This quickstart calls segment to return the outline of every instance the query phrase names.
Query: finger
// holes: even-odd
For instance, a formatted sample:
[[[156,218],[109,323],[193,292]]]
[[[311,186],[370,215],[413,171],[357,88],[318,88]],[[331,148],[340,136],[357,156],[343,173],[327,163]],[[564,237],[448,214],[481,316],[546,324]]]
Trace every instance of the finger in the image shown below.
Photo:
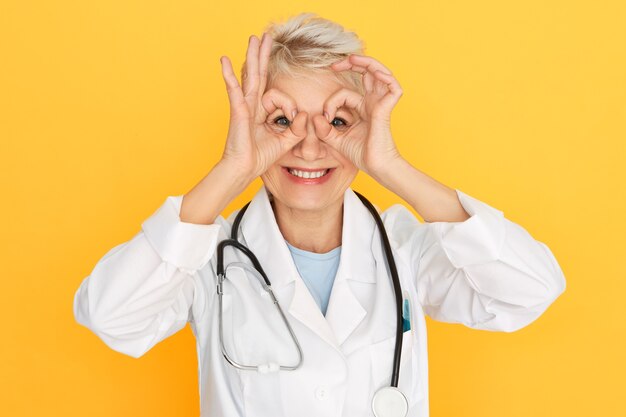
[[[307,131],[306,125],[308,118],[308,113],[303,111],[297,114],[288,130],[285,132],[283,140],[281,142],[284,152],[290,149],[306,137]]]
[[[246,107],[243,93],[236,76],[235,76],[232,65],[228,57],[222,56],[220,60],[222,68],[222,74],[226,87],[230,104],[231,118],[242,117],[248,116],[245,112]],[[244,109],[243,113],[241,109]]]
[[[267,85],[268,68],[269,60],[271,53],[273,43],[273,39],[270,33],[265,32],[263,35],[259,52],[259,66],[258,70],[259,76],[259,86],[258,91],[260,95],[262,95]]]
[[[348,57],[350,62],[354,65],[365,67],[373,73],[377,70],[387,74],[392,75],[391,71],[381,63],[372,57],[368,56],[353,54]]]
[[[364,90],[365,88],[365,92],[369,94],[373,91],[374,87],[375,80],[373,75],[371,73],[367,72],[363,75],[362,79]]]
[[[281,156],[287,152],[306,137],[307,131],[306,127],[308,116],[307,112],[299,112],[291,125],[286,131],[278,135],[277,139],[281,149]]]
[[[268,115],[272,114],[278,110],[282,110],[283,115],[290,121],[294,120],[298,112],[295,100],[290,96],[275,88],[271,88],[263,94],[261,100],[263,108]],[[265,121],[260,119],[258,121],[260,122]],[[266,118],[264,114],[263,119]]]
[[[331,63],[331,67],[340,66],[344,65],[347,61],[349,64],[349,55],[347,56],[345,56],[342,60],[335,62],[332,65]]]
[[[344,155],[345,149],[345,143],[343,143],[345,139],[342,133],[332,128],[323,115],[315,115],[313,118],[313,122],[316,134],[319,139],[339,153]]]
[[[331,69],[338,71],[350,70],[358,72],[363,74],[363,73],[367,72],[367,68],[364,66],[356,65],[351,62],[350,62],[349,58],[344,59],[344,60],[331,64]]]
[[[333,130],[332,127],[324,116],[318,114],[318,115],[313,116],[312,120],[314,125],[316,135],[321,141],[328,142],[332,147],[334,144],[333,139],[337,136],[338,132]]]
[[[380,111],[382,111],[384,116],[389,117],[391,111],[398,101],[402,95],[403,91],[398,81],[391,75],[376,71],[375,75],[378,81],[385,84],[388,88],[388,92],[380,99],[379,104]]]
[[[244,75],[242,82],[243,92],[245,97],[251,96],[256,98],[259,82],[259,40],[255,35],[251,35],[249,39],[246,60],[246,65]]]
[[[391,72],[383,65],[372,57],[358,55],[352,54],[342,60],[331,65],[331,68],[336,71],[344,71],[349,70],[361,73],[363,77],[362,80],[364,90],[368,94],[374,91],[379,95],[383,96],[386,92],[386,89],[380,89],[380,88],[375,81],[376,78],[374,74],[377,70],[391,75]]]
[[[363,113],[363,107],[362,105],[364,97],[356,91],[345,88],[341,88],[329,97],[324,104],[324,112],[327,116],[327,123],[333,120],[339,108],[344,107],[348,107],[349,109],[353,109],[362,117],[366,117]]]
[[[362,81],[364,89],[368,93],[372,91],[374,83],[373,76],[366,67],[352,64],[347,57],[346,59],[331,65],[331,68],[336,71],[346,71],[348,70],[357,72],[362,75]]]

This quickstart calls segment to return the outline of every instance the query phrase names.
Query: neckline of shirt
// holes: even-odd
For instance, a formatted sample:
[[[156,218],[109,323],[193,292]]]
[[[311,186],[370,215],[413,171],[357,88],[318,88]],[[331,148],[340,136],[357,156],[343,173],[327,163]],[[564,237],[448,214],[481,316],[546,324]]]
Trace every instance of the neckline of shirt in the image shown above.
[[[334,258],[340,256],[341,246],[339,246],[326,253],[317,253],[308,251],[295,247],[285,240],[286,243],[292,253],[300,256],[309,258],[315,260],[326,260]]]

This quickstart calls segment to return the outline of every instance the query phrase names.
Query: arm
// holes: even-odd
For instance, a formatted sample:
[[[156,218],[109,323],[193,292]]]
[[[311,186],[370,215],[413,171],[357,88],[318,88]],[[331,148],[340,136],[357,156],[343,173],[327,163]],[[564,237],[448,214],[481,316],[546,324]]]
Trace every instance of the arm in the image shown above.
[[[205,266],[214,255],[218,240],[226,238],[231,225],[218,214],[260,174],[303,138],[306,133],[306,113],[296,112],[292,100],[274,93],[271,99],[262,102],[266,80],[266,70],[272,43],[271,36],[264,36],[261,45],[253,35],[250,40],[246,62],[247,76],[242,89],[235,76],[229,58],[222,57],[222,71],[229,98],[231,115],[228,135],[222,158],[200,182],[184,196],[168,197],[163,205],[142,224],[142,230],[129,241],[113,248],[97,263],[90,276],[86,277],[75,294],[73,308],[76,320],[93,331],[111,348],[134,357],[141,356],[159,342],[183,328],[188,320],[198,316],[209,303],[199,285],[197,271]],[[280,106],[286,114],[296,113],[292,127],[279,135],[269,132],[265,125],[268,115]]]
[[[205,295],[198,289],[196,271],[206,265],[213,255],[221,228],[220,224],[198,225],[180,222],[179,213],[182,196],[170,196],[157,211],[142,224],[142,230],[130,240],[111,249],[96,265],[90,275],[83,280],[74,297],[73,310],[76,321],[89,328],[111,348],[136,358],[144,354],[160,341],[182,329],[190,318],[192,304],[199,306],[206,304],[207,300],[197,300]],[[224,225],[224,219],[218,221]]]
[[[359,55],[352,55],[332,66],[335,71],[355,71],[361,73],[366,87],[364,96],[348,89],[342,89],[329,98],[324,107],[330,121],[340,104],[350,105],[360,118],[346,131],[338,132],[326,126],[317,136],[348,158],[360,169],[409,203],[427,221],[426,225],[420,225],[410,212],[398,205],[389,210],[388,220],[400,242],[396,242],[396,249],[410,258],[420,300],[427,314],[440,321],[459,322],[474,328],[494,330],[514,331],[528,324],[539,316],[565,289],[565,281],[560,267],[546,245],[533,239],[522,227],[505,218],[501,212],[457,190],[452,190],[413,167],[398,152],[391,133],[391,112],[403,93],[402,88],[389,69],[373,58]]]
[[[448,187],[415,168],[407,161],[398,155],[396,159],[383,165],[384,169],[379,169],[371,174],[375,180],[410,204],[421,217],[427,222],[446,221],[450,222],[463,221],[470,217],[460,202],[454,189]]]
[[[96,265],[90,276],[84,279],[74,297],[74,314],[77,321],[94,332],[111,348],[134,357],[140,357],[162,340],[182,329],[193,316],[191,306],[206,306],[208,302],[196,281],[198,277],[196,272],[208,263],[216,250],[218,240],[225,239],[230,224],[218,214],[247,184],[248,179],[238,177],[235,170],[227,163],[220,161],[191,191],[183,196],[170,196],[155,213],[143,222],[141,231],[130,240],[111,249]]]
[[[449,198],[448,189],[411,167],[411,169],[400,168],[397,175],[380,178],[384,183],[406,200],[425,218],[436,221],[419,224],[410,212],[398,205],[393,208],[398,214],[393,227],[411,231],[402,250],[410,251],[411,264],[419,297],[426,314],[438,321],[458,323],[477,329],[514,332],[536,320],[565,289],[565,279],[563,273],[551,251],[544,243],[535,240],[525,229],[505,218],[502,212],[458,190],[452,190],[454,196]],[[467,213],[470,218],[464,218],[463,213]]]
[[[197,185],[184,195],[180,212],[180,218],[182,222],[206,225],[212,224],[219,215],[233,199],[246,189],[246,188],[253,179],[238,175],[238,170],[222,159]]]

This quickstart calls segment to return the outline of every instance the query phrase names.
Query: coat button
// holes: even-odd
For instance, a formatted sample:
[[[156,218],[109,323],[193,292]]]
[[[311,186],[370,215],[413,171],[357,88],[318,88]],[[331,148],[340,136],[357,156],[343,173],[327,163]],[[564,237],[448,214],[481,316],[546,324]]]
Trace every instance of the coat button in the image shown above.
[[[327,387],[325,386],[319,386],[321,387],[317,387],[315,391],[316,398],[319,400],[326,400],[328,397],[329,392]]]

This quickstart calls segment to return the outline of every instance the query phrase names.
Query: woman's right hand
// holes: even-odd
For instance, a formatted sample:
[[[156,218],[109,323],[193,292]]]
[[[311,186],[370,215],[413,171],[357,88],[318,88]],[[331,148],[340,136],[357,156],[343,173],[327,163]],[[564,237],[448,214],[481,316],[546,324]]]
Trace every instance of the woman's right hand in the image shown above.
[[[227,139],[221,161],[237,170],[236,174],[247,178],[250,182],[262,174],[277,160],[306,136],[306,121],[308,116],[306,112],[298,112],[296,104],[293,98],[275,89],[265,90],[267,83],[267,68],[273,40],[268,33],[264,33],[261,41],[253,34],[249,39],[245,69],[242,79],[243,88],[239,85],[228,56],[221,57],[222,71],[228,94],[230,105],[230,122]],[[285,129],[284,123],[279,125],[274,122],[281,115],[289,120],[289,127]]]

